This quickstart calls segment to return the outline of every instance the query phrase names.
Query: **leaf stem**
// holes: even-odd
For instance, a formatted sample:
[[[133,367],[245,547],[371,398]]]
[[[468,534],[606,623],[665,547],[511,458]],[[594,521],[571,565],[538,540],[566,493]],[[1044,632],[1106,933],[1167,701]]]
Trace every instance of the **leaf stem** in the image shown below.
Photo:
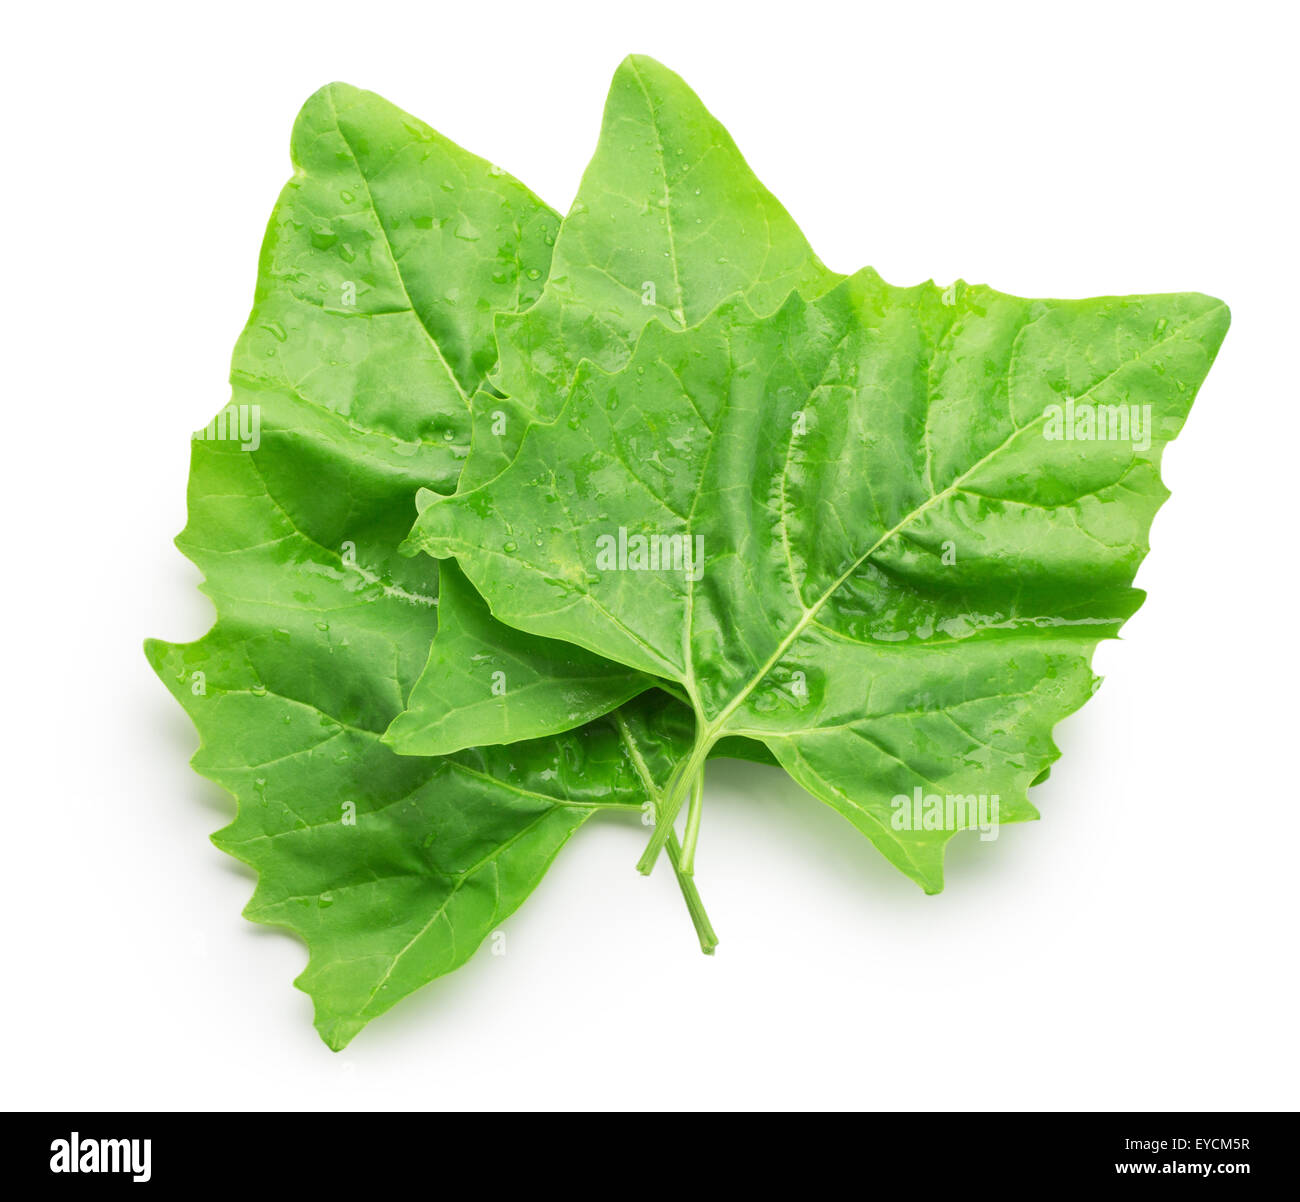
[[[703,952],[712,956],[718,940],[692,877],[680,871],[681,848],[670,824],[667,845],[669,855]],[[656,821],[662,796],[656,785],[636,739],[620,709],[613,714],[620,737],[645,788],[647,797],[653,800],[656,810]],[[674,782],[685,765],[679,765],[671,778]]]
[[[689,877],[693,876],[695,852],[698,841],[702,813],[703,791],[703,771],[697,773],[692,784],[690,801],[682,850],[680,871]]]
[[[701,777],[703,765],[713,741],[713,736],[698,735],[695,743],[689,756],[674,773],[666,790],[658,812],[655,830],[637,866],[638,870],[645,876],[651,872],[673,829],[676,818],[687,793],[694,788],[697,778]]]
[[[702,950],[706,955],[712,955],[718,944],[718,940],[692,877],[683,871],[681,865],[681,849],[674,832],[666,842],[666,849],[693,922]]]

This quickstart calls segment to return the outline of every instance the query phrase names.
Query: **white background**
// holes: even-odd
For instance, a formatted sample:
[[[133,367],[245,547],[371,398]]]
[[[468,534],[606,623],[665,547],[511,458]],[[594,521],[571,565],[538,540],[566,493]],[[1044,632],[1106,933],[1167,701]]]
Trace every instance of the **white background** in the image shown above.
[[[1283,4],[942,4],[382,3],[29,6],[8,15],[4,71],[5,542],[4,1024],[4,1107],[742,1107],[1207,1108],[1297,1106],[1296,474],[1297,330],[1295,20]],[[240,919],[251,880],[206,840],[230,816],[227,797],[186,767],[196,736],[139,651],[146,634],[184,641],[205,631],[212,611],[171,539],[183,524],[188,435],[225,402],[228,355],[249,307],[263,223],[288,170],[287,139],[298,104],[332,78],[374,89],[517,175],[558,208],[567,208],[595,141],[608,77],[628,51],[654,54],[694,85],[830,265],[845,272],[870,262],[895,284],[960,277],[1030,296],[1200,289],[1230,302],[1234,326],[1165,470],[1172,491],[1138,580],[1151,599],[1098,661],[1107,683],[1057,734],[1065,755],[1036,797],[1044,821],[954,843],[945,894],[926,898],[837,816],[765,770],[737,765],[712,773],[697,875],[723,943],[713,961],[700,956],[669,876],[634,873],[644,830],[602,821],[583,830],[507,929],[507,956],[486,954],[375,1022],[338,1056],[316,1038],[307,997],[289,985],[306,960],[298,942]]]

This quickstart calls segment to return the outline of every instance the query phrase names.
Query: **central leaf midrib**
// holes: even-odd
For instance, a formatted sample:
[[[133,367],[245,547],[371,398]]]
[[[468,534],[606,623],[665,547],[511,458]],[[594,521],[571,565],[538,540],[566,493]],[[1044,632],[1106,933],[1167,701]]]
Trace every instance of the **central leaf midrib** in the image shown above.
[[[672,267],[677,308],[668,310],[682,329],[686,326],[686,303],[681,283],[672,212],[672,201],[668,178],[668,165],[654,103],[638,68],[632,63],[632,69],[646,102],[650,116],[650,123],[655,132],[656,148],[663,178],[663,201],[669,249],[668,256]]]

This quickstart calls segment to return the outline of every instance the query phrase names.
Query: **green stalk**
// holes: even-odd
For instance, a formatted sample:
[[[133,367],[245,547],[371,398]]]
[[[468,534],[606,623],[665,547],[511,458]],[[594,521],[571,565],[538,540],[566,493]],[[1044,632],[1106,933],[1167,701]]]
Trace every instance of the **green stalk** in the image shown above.
[[[712,956],[719,940],[714,931],[692,877],[681,870],[681,851],[676,835],[672,834],[667,841],[666,848],[694,925],[703,953]]]
[[[698,772],[693,782],[681,858],[680,871],[689,877],[693,876],[695,852],[698,841],[702,813],[703,793],[703,772]]]
[[[693,879],[680,870],[681,849],[670,823],[667,846],[670,859],[699,940],[701,949],[705,954],[712,955],[718,941]],[[653,800],[658,820],[661,796],[637,743],[621,711],[615,711],[615,721],[620,737],[645,788],[647,796]],[[675,780],[685,765],[679,765],[671,779]]]
[[[647,876],[652,870],[671,833],[677,816],[688,792],[693,789],[697,778],[701,777],[704,762],[714,739],[698,736],[690,755],[674,774],[658,812],[655,830],[637,866],[639,872]]]

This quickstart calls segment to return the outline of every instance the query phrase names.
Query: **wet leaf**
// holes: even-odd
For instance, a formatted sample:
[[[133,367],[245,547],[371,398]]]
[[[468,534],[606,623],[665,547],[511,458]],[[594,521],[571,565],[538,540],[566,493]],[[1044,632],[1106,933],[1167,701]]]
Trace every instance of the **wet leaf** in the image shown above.
[[[530,427],[514,460],[498,477],[449,499],[427,496],[412,541],[438,557],[453,556],[500,620],[542,637],[567,641],[685,692],[697,715],[696,745],[674,788],[642,865],[648,871],[692,779],[718,738],[738,735],[764,742],[795,780],[858,826],[893,863],[929,891],[941,889],[944,845],[970,818],[916,828],[898,798],[998,798],[1002,823],[1036,816],[1026,790],[1057,755],[1051,728],[1092,694],[1091,654],[1099,639],[1114,636],[1142,599],[1132,583],[1155,511],[1167,495],[1158,475],[1162,447],[1176,435],[1229,324],[1224,304],[1196,293],[1070,301],[1024,300],[977,286],[896,288],[866,269],[812,303],[796,295],[767,317],[738,300],[685,332],[649,325],[628,365],[612,374],[584,366],[557,420]],[[692,812],[684,857],[689,871],[699,815]]]

